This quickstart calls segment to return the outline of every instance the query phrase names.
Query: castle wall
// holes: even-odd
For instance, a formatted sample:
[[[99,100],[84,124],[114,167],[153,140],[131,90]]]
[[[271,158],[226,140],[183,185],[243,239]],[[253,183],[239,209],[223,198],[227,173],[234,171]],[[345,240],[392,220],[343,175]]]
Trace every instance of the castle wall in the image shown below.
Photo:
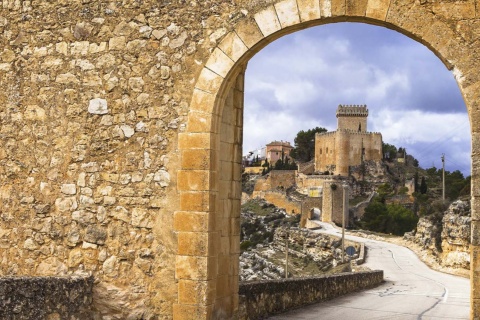
[[[315,138],[315,171],[322,172],[332,170],[335,175],[349,176],[349,167],[360,165],[362,160],[362,145],[365,150],[364,160],[369,160],[380,161],[382,158],[382,137],[380,133],[365,133],[346,130],[338,130],[333,132],[317,134]]]
[[[296,171],[294,170],[272,170],[269,174],[269,178],[271,182],[271,188],[274,189],[278,188],[287,189],[295,185],[296,183]]]
[[[337,128],[341,130],[343,129],[358,132],[367,132],[367,117],[365,116],[338,116],[337,121]]]
[[[336,132],[327,132],[329,133],[316,134],[315,139],[315,171],[321,173],[332,170],[331,166],[335,164],[336,158],[335,146]]]

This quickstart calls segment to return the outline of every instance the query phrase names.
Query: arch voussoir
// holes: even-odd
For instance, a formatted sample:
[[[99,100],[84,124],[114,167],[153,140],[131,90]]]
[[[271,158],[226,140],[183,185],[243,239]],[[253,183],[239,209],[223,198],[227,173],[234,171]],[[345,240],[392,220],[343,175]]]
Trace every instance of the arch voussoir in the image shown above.
[[[279,2],[274,5],[281,27],[284,28],[295,25],[297,25],[300,23],[300,19],[297,2],[296,0],[284,0]]]
[[[306,22],[318,19],[320,19],[321,16],[320,1],[316,0],[297,0],[298,9],[299,11],[300,19],[302,22]]]

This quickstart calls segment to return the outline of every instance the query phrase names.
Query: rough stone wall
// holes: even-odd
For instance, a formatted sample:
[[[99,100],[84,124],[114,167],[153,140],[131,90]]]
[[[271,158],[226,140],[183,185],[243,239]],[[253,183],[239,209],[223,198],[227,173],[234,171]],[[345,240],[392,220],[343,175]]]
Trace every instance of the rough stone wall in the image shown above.
[[[323,186],[324,182],[332,179],[332,176],[328,175],[309,175],[299,174],[296,179],[297,189],[298,189],[303,193],[308,193],[308,189],[311,187],[316,187]]]
[[[234,212],[216,227],[218,217],[228,210],[239,211],[236,175],[240,168],[232,163],[231,181],[220,184],[220,152],[236,160],[241,125],[221,125],[227,99],[249,59],[266,45],[283,35],[315,25],[344,21],[361,21],[395,29],[421,42],[431,49],[454,74],[466,103],[471,123],[472,151],[472,318],[480,317],[480,216],[480,189],[478,181],[480,166],[480,52],[477,39],[480,32],[480,7],[476,0],[455,1],[373,0],[358,1],[316,0],[279,0],[133,1],[34,1],[2,0],[0,4],[0,83],[3,89],[0,95],[0,272],[4,275],[25,275],[91,273],[96,279],[94,293],[94,312],[112,319],[127,318],[212,318],[227,305],[234,314],[237,303],[234,282],[231,296],[216,289],[226,278],[217,271],[227,264],[234,274],[236,243],[233,239],[237,223]],[[232,247],[219,247],[219,228]],[[220,188],[227,186],[232,197],[220,197]]]
[[[301,212],[302,207],[301,202],[297,201],[292,201],[287,198],[284,192],[272,191],[267,191],[263,196],[264,199],[269,202],[275,205],[276,207],[284,209],[288,214],[300,214]]]
[[[291,187],[296,185],[296,171],[292,170],[273,170],[270,172],[271,188],[273,189],[280,188],[285,190]]]
[[[348,273],[329,276],[263,281],[241,283],[239,292],[241,296],[241,301],[239,319],[262,319],[268,316],[317,302],[328,300],[346,294],[374,287],[380,285],[383,281],[383,271],[367,271],[369,272]]]
[[[59,319],[82,320],[94,319],[91,311],[92,297],[93,277],[5,277],[0,279],[0,319],[7,319],[25,320],[38,319]]]

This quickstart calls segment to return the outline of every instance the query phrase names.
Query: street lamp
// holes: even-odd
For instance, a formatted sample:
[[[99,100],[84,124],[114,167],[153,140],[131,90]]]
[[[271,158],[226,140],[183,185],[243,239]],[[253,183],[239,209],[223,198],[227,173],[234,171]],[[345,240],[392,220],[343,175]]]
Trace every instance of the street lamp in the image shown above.
[[[348,186],[346,182],[345,181],[342,185],[343,191],[343,204],[342,223],[342,263],[344,262],[345,254],[345,223],[346,217],[348,210]]]

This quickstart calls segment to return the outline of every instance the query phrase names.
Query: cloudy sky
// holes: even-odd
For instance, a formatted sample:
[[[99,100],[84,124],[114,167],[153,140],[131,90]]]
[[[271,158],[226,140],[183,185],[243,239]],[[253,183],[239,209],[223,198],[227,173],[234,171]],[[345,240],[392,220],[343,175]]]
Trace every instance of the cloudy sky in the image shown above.
[[[429,49],[402,34],[385,28],[357,23],[337,23],[310,28],[281,38],[266,47],[250,60],[246,73],[245,96],[244,154],[274,140],[294,141],[297,132],[320,126],[332,131],[337,127],[335,112],[338,104],[366,104],[369,109],[368,131],[382,132],[384,142],[403,147],[420,161],[422,167],[441,167],[441,154],[445,153],[447,171],[460,170],[466,175],[470,175],[470,129],[465,105],[453,75]]]

